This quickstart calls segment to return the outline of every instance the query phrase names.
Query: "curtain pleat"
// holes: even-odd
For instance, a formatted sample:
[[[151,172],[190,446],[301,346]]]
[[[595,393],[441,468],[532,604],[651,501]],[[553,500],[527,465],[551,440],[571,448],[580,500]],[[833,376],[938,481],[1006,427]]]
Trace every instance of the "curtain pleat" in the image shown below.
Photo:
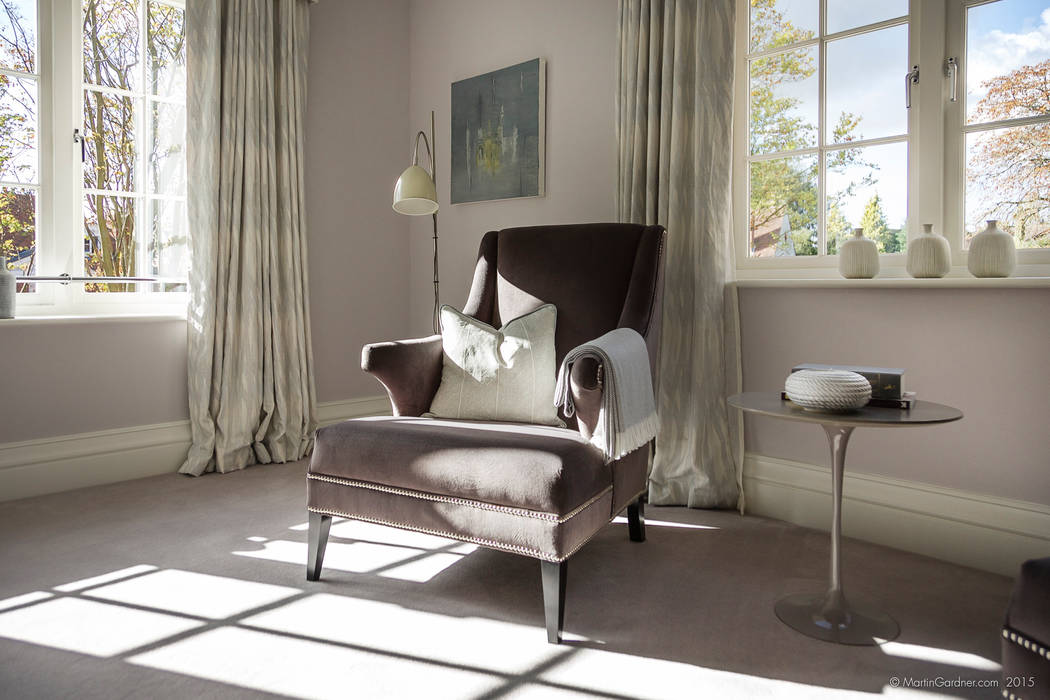
[[[736,348],[726,337],[726,283],[730,257],[734,20],[734,0],[620,0],[620,50],[617,103],[618,177],[617,205],[620,221],[663,225],[668,228],[660,370],[657,392],[660,425],[648,496],[652,504],[716,507],[736,507],[741,492],[737,450],[725,400],[728,387],[735,385],[735,365],[726,354]]]
[[[208,471],[226,472],[257,463],[283,462],[303,458],[312,446],[316,412],[309,316],[303,165],[308,12],[305,0],[188,0],[187,5],[188,136],[189,210],[193,264],[190,275],[189,350],[189,395],[193,444],[180,471],[196,475]]]

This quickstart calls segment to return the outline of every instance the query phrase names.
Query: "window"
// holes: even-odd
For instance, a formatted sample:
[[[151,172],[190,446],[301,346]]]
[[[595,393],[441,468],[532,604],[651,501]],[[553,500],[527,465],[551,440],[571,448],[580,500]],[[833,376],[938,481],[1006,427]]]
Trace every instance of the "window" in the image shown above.
[[[20,285],[19,309],[36,306],[32,313],[113,313],[141,311],[170,304],[185,305],[185,279],[189,265],[186,208],[185,144],[185,48],[184,11],[179,0],[0,0],[0,207],[0,244],[16,274],[108,278],[141,277],[161,278],[163,283],[136,283],[111,280],[65,285],[43,283]]]
[[[1000,221],[999,226],[1012,234],[1019,249],[1050,249],[1050,59],[1050,0],[999,0],[995,2],[954,2],[949,9],[949,54],[958,61],[958,74],[950,78],[956,100],[949,105],[948,149],[954,166],[949,175],[953,197],[949,199],[954,227],[964,232],[964,248],[989,218]]]
[[[738,4],[737,104],[734,151],[734,213],[738,271],[742,277],[795,271],[804,276],[832,276],[838,246],[853,227],[862,227],[884,255],[883,273],[902,277],[909,234],[929,222],[949,239],[955,266],[965,269],[968,240],[991,218],[1013,235],[1019,249],[1019,274],[1050,275],[1050,249],[1050,230],[1050,96],[1044,84],[1050,72],[1050,0],[888,0],[874,4],[843,0],[750,0]]]
[[[38,107],[41,90],[36,32],[37,22],[35,0],[0,0],[0,120],[0,255],[6,256],[9,268],[23,275],[35,274],[36,268],[38,207],[41,170],[38,122]],[[18,291],[33,293],[35,285],[18,285]]]

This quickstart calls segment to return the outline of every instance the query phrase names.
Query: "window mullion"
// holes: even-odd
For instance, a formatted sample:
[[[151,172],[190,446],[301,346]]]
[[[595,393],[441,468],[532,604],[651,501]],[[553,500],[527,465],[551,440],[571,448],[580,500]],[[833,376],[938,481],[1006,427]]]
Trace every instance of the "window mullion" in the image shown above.
[[[817,139],[818,153],[818,214],[817,253],[818,257],[825,255],[827,250],[826,233],[826,159],[824,150],[826,142],[826,76],[825,65],[827,44],[825,40],[826,26],[826,6],[827,0],[820,0],[818,11],[818,29],[821,39],[817,46],[818,58],[818,131]]]

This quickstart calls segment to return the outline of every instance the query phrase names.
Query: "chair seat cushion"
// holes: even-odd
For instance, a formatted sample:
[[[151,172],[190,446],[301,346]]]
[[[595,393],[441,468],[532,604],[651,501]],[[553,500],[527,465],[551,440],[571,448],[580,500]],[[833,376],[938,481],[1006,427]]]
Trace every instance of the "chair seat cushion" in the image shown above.
[[[601,453],[575,430],[527,424],[466,421],[410,417],[377,417],[351,420],[318,429],[310,473],[363,483],[362,487],[385,487],[565,516],[612,487],[612,469],[604,463]]]

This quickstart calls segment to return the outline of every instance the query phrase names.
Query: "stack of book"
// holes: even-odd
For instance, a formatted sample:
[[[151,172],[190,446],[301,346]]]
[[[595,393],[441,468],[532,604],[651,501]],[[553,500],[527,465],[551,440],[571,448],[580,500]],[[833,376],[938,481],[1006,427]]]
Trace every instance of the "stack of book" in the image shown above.
[[[842,370],[854,372],[863,376],[870,382],[872,389],[872,397],[868,405],[872,406],[905,409],[910,409],[915,401],[915,393],[904,391],[904,369],[860,366],[849,366],[809,363],[801,363],[792,368],[792,373],[801,370]],[[787,400],[786,393],[782,392],[781,398]]]

